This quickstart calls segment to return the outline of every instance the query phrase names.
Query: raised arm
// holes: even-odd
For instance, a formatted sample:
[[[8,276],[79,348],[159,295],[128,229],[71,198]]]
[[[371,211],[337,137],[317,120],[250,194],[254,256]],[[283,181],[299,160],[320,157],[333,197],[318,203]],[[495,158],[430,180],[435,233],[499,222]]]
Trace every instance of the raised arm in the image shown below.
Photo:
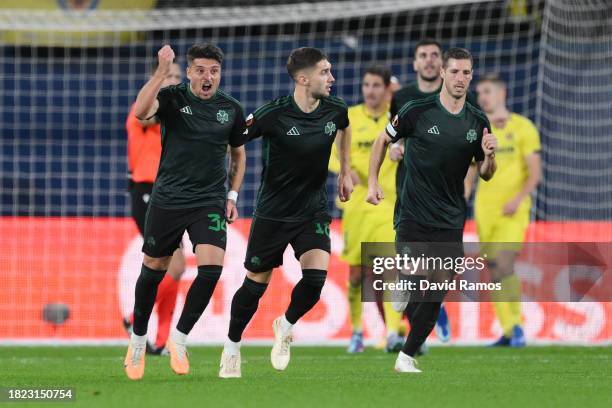
[[[146,120],[154,116],[158,109],[159,103],[157,99],[157,95],[167,75],[174,60],[175,56],[174,52],[169,45],[164,45],[158,52],[158,58],[159,64],[154,74],[139,92],[134,105],[134,115],[140,120]]]

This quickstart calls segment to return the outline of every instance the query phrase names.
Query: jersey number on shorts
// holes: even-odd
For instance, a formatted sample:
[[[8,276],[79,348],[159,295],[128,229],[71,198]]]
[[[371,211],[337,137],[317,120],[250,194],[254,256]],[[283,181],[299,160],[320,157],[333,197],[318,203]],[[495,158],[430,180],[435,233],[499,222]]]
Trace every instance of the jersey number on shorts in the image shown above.
[[[326,235],[328,238],[330,235],[330,224],[328,223],[315,223],[316,229],[316,233],[320,235]]]
[[[222,230],[222,231],[226,231],[226,220],[223,218],[218,214],[214,213],[209,213],[208,216],[211,225],[208,228],[213,231],[218,232]]]

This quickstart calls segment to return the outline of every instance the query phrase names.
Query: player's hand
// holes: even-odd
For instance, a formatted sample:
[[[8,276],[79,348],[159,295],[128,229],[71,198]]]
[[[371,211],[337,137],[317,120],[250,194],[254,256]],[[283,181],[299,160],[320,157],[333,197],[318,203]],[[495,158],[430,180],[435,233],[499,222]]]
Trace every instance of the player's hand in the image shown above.
[[[164,45],[158,52],[158,70],[165,73],[168,72],[175,58],[175,54],[170,45]]]
[[[228,199],[226,203],[226,220],[228,224],[229,224],[233,223],[237,218],[238,220],[238,211],[236,206],[236,202],[234,200]]]
[[[368,189],[368,194],[366,200],[369,204],[377,205],[384,199],[384,195],[382,190],[379,184],[377,183],[374,185],[370,185]]]
[[[482,144],[482,148],[484,152],[485,156],[491,156],[496,151],[497,147],[497,139],[494,135],[489,133],[488,128],[484,128],[483,133]]]
[[[397,162],[403,160],[404,152],[404,147],[403,143],[394,143],[396,144],[392,144],[389,150],[389,157],[391,161]]]
[[[514,198],[506,203],[503,208],[502,212],[504,216],[511,216],[515,214],[518,209],[520,205],[522,200],[518,198]]]
[[[338,192],[339,198],[341,202],[345,202],[349,200],[353,189],[353,183],[351,175],[341,172],[338,177]]]

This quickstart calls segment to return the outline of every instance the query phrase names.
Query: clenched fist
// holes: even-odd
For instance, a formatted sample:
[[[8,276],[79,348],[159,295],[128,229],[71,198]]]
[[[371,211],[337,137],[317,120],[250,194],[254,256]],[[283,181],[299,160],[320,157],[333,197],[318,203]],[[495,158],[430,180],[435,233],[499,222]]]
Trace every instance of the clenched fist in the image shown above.
[[[165,73],[168,72],[175,58],[175,54],[170,45],[164,45],[158,52],[158,70]]]
[[[497,148],[497,139],[494,135],[489,133],[488,128],[484,128],[483,133],[482,144],[482,148],[484,152],[485,156],[490,156],[494,153]]]

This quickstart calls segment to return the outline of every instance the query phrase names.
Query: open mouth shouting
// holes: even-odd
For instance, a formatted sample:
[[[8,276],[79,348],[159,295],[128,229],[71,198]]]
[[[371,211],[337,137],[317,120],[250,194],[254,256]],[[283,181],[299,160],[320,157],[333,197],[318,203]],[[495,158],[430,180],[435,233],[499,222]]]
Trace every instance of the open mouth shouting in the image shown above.
[[[201,89],[203,96],[207,97],[211,96],[213,87],[212,83],[206,82],[205,81],[202,85]]]

